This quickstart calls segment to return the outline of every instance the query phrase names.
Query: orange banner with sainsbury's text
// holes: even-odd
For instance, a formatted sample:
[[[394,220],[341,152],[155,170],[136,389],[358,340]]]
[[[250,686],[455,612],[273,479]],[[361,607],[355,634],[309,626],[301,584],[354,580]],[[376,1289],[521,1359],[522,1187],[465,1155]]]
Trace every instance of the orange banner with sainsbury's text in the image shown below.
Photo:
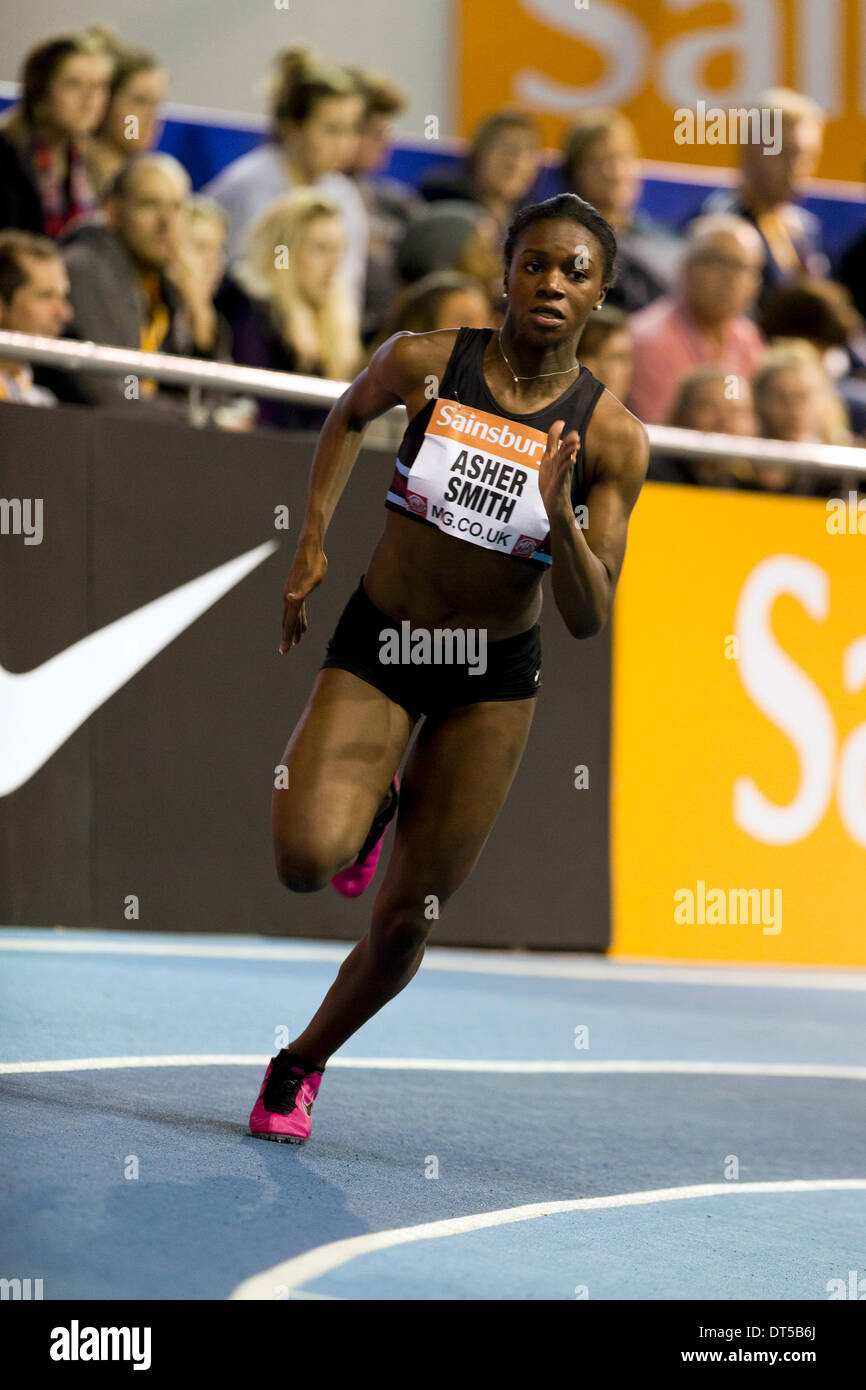
[[[866,501],[844,492],[837,502],[647,483],[635,508],[613,616],[612,861],[613,954],[644,957],[866,966]]]
[[[482,117],[503,106],[520,106],[537,115],[548,146],[559,147],[564,131],[585,107],[612,106],[623,110],[637,125],[645,159],[735,168],[737,127],[713,119],[713,114],[747,107],[756,94],[771,86],[789,86],[813,97],[829,116],[817,177],[860,182],[866,161],[866,5],[853,0],[643,0],[458,0],[455,11],[460,59],[458,101],[460,133],[469,135]],[[696,119],[687,125],[677,112],[694,111]]]

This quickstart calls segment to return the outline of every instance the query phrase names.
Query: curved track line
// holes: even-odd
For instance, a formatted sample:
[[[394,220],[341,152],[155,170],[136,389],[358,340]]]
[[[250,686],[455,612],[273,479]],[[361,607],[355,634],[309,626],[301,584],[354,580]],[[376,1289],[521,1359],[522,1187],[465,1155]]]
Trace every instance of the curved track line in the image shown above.
[[[646,1060],[572,1061],[511,1061],[459,1059],[333,1057],[327,1064],[329,1070],[341,1068],[402,1071],[431,1071],[513,1075],[584,1074],[644,1074],[711,1075],[866,1080],[866,1067],[828,1064]],[[258,1054],[176,1055],[130,1056],[15,1062],[0,1062],[0,1073],[9,1075],[137,1068],[206,1066],[266,1066],[268,1058]]]
[[[866,1190],[866,1178],[741,1183],[735,1182],[635,1192],[610,1196],[541,1203],[447,1219],[414,1226],[370,1233],[322,1245],[244,1280],[229,1294],[229,1300],[272,1300],[292,1293],[303,1285],[364,1254],[420,1240],[441,1238],[564,1212],[642,1205],[668,1201],[735,1194]]]
[[[848,972],[792,964],[784,968],[770,967],[757,963],[731,967],[712,963],[647,961],[546,952],[543,960],[507,953],[480,953],[432,945],[428,947],[420,970],[536,978],[577,979],[600,981],[843,991],[866,992],[866,970],[853,968]],[[167,940],[119,940],[76,939],[66,935],[46,939],[5,937],[0,928],[0,950],[78,954],[102,954],[225,959],[342,962],[356,944],[233,944],[189,943]],[[52,928],[35,928],[36,932],[51,932]]]

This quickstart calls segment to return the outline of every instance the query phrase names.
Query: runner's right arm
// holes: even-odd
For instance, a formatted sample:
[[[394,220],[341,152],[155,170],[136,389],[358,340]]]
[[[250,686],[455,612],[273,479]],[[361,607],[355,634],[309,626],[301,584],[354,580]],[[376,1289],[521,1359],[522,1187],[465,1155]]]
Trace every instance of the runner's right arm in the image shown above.
[[[284,653],[297,643],[307,628],[304,600],[323,580],[328,566],[322,543],[337,504],[345,488],[360,451],[366,426],[387,410],[405,403],[410,417],[436,392],[456,337],[455,329],[424,334],[398,333],[381,345],[367,366],[333,406],[320,433],[311,469],[307,508],[290,575],[284,590],[283,630],[279,651]]]

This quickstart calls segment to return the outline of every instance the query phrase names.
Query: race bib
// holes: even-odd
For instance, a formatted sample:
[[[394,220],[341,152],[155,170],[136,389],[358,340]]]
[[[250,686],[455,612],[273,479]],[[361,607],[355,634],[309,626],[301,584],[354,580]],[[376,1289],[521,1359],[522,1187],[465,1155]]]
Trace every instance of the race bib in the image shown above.
[[[445,399],[437,400],[421,444],[405,480],[407,510],[437,525],[439,529],[487,549],[529,558],[549,535],[550,523],[539,492],[538,474],[547,439],[546,433],[508,419]]]

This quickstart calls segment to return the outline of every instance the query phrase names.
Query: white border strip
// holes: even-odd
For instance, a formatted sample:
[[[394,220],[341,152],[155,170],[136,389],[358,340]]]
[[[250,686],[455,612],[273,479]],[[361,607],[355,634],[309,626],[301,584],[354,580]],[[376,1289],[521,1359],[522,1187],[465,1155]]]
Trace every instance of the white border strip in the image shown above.
[[[429,945],[420,968],[426,970],[535,978],[578,979],[608,982],[650,983],[773,988],[866,991],[866,970],[850,967],[850,974],[835,967],[814,967],[792,964],[785,967],[769,967],[759,963],[737,963],[731,966],[708,962],[685,962],[551,952],[535,953],[492,951],[441,947]],[[112,940],[75,936],[76,928],[7,928],[0,928],[0,951],[8,951],[273,961],[342,963],[356,943],[263,943],[254,939],[248,944],[176,941],[170,934],[152,933],[154,940],[124,939],[120,930]],[[5,933],[21,930],[34,933],[20,938]]]
[[[712,1198],[725,1195],[796,1193],[831,1191],[866,1191],[866,1179],[826,1179],[767,1182],[733,1182],[635,1192],[609,1196],[540,1203],[371,1233],[325,1244],[256,1274],[240,1283],[229,1296],[229,1300],[271,1300],[283,1298],[308,1283],[360,1256],[376,1251],[422,1240],[442,1238],[565,1212],[618,1208],[697,1198]]]
[[[357,1058],[336,1056],[327,1063],[328,1070],[341,1068],[371,1070],[522,1075],[617,1075],[713,1075],[866,1081],[866,1066],[828,1064],[661,1060],[649,1061],[628,1059],[603,1061],[494,1060],[432,1058]],[[177,1054],[169,1055],[129,1056],[0,1062],[0,1075],[73,1072],[135,1068],[210,1066],[265,1066],[269,1059],[260,1054]]]

